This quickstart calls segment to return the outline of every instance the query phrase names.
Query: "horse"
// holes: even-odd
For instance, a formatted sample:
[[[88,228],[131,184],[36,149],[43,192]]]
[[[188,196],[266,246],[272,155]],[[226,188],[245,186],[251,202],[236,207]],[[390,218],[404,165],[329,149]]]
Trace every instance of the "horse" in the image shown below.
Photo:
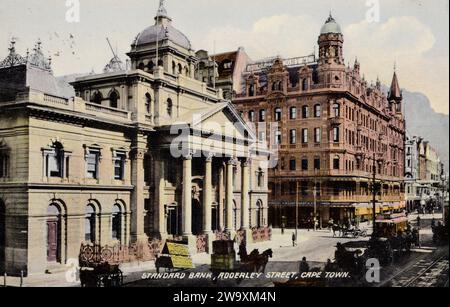
[[[271,258],[273,257],[273,253],[272,249],[269,249],[265,251],[260,255],[258,257],[255,264],[255,271],[264,273],[268,262],[269,262],[269,258]]]
[[[336,233],[338,230],[339,234],[340,237],[343,230],[344,229],[340,226],[336,224],[333,224],[332,229],[333,233],[333,237],[336,237]]]

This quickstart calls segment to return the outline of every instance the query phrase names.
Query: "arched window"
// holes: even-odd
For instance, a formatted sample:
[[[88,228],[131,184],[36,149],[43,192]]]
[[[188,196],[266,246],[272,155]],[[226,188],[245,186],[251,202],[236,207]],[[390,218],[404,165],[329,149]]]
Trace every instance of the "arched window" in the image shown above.
[[[113,240],[122,241],[122,211],[119,205],[115,204],[113,207],[112,214],[112,238]]]
[[[172,73],[175,74],[176,74],[176,64],[173,60],[172,65]]]
[[[138,69],[141,70],[145,70],[145,64],[141,62],[140,64],[139,62]]]
[[[321,117],[321,106],[320,104],[316,104],[314,107],[314,117],[319,118]]]
[[[334,117],[340,117],[340,104],[336,103],[334,103],[333,106],[333,113]]]
[[[263,225],[264,224],[263,219],[263,204],[261,200],[258,200],[256,206],[256,224],[257,228],[261,228]]]
[[[153,72],[154,68],[154,63],[152,59],[148,64],[147,67],[149,72]]]
[[[259,188],[260,186],[260,188],[264,186],[264,173],[262,169],[260,168],[259,167],[257,174],[257,184]]]
[[[180,74],[180,76],[183,72],[183,68],[181,64],[178,64],[178,74]]]
[[[302,118],[306,119],[307,118],[309,117],[309,107],[307,106],[303,106],[302,109]]]
[[[305,78],[303,79],[302,80],[302,91],[307,91],[308,89],[308,82],[306,78]]]
[[[95,243],[96,239],[96,214],[95,207],[91,204],[86,207],[85,214],[85,241],[93,243]]]
[[[6,208],[2,200],[0,198],[0,273],[4,273],[5,271],[5,260],[6,240]]]
[[[189,70],[188,66],[185,66],[185,70],[184,68],[185,72],[185,76],[188,77],[189,77]]]
[[[117,108],[118,106],[119,95],[118,94],[116,91],[113,91],[110,95],[109,99],[110,101],[110,107],[113,108]]]
[[[255,95],[254,86],[255,85],[251,84],[249,86],[249,96],[252,97]]]
[[[150,114],[151,112],[151,108],[152,98],[150,94],[148,93],[146,93],[145,96],[145,105],[147,114]]]
[[[91,100],[93,100],[91,101],[97,104],[102,104],[103,98],[102,94],[98,91],[96,91],[93,95]]]
[[[167,112],[168,116],[172,117],[173,111],[173,104],[172,99],[169,98],[167,101]]]
[[[283,91],[283,85],[282,81],[279,81],[278,83],[278,87],[277,85],[279,91]]]

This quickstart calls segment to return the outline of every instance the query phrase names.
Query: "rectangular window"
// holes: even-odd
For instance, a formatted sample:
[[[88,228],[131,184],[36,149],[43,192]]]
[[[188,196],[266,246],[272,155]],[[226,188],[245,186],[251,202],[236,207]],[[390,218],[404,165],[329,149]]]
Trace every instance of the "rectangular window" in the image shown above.
[[[308,160],[306,159],[302,159],[302,171],[307,171],[308,169]]]
[[[290,144],[296,144],[296,130],[294,129],[292,130],[290,130]]]
[[[282,141],[282,136],[281,131],[276,131],[275,135],[275,139],[276,145],[281,145]]]
[[[335,158],[333,161],[333,169],[335,170],[339,170],[340,168],[340,160],[339,158]]]
[[[302,132],[302,142],[303,144],[307,144],[308,142],[308,129],[303,129]]]
[[[7,169],[8,167],[7,156],[0,153],[0,178],[4,178],[7,177]]]
[[[86,160],[86,164],[87,178],[94,179],[98,179],[98,169],[99,157],[99,153],[97,152],[91,152],[87,155]]]
[[[262,142],[266,142],[266,132],[261,131],[260,133],[259,131],[259,141]]]
[[[114,179],[117,180],[124,180],[125,170],[125,154],[121,153],[122,154],[117,154],[117,155],[114,159]]]
[[[314,131],[314,140],[316,144],[322,143],[321,142],[321,128],[315,128]]]
[[[260,122],[265,122],[266,120],[266,110],[260,110],[259,112],[259,116]]]
[[[297,118],[297,108],[293,107],[291,107],[290,110],[290,119],[293,120]]]
[[[250,122],[254,122],[255,120],[255,112],[253,111],[249,111],[248,116],[248,118]]]
[[[281,108],[277,108],[275,111],[275,121],[281,121],[282,117],[282,112]]]
[[[333,130],[333,142],[338,143],[340,142],[340,131],[339,127],[335,127]]]

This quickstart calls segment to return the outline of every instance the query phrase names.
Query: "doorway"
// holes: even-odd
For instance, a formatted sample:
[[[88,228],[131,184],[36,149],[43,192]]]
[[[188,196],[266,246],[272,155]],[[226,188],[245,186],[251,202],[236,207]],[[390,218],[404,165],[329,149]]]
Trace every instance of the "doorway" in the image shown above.
[[[60,241],[61,233],[61,217],[59,209],[54,205],[50,205],[48,209],[48,215],[46,223],[47,231],[47,263],[61,263],[61,239]]]

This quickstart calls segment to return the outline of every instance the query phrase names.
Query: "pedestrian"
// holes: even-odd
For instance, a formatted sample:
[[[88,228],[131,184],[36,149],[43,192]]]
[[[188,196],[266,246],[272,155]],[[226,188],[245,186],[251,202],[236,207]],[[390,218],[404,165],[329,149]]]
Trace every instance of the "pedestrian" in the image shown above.
[[[417,218],[417,226],[420,231],[421,225],[421,219],[419,215]]]
[[[282,223],[281,228],[281,234],[284,235],[285,225],[286,224]]]
[[[300,274],[305,272],[309,272],[309,265],[307,261],[306,257],[303,257],[301,262],[300,263],[299,268],[299,272]]]
[[[293,247],[297,246],[297,237],[295,233],[292,233],[292,241]]]

